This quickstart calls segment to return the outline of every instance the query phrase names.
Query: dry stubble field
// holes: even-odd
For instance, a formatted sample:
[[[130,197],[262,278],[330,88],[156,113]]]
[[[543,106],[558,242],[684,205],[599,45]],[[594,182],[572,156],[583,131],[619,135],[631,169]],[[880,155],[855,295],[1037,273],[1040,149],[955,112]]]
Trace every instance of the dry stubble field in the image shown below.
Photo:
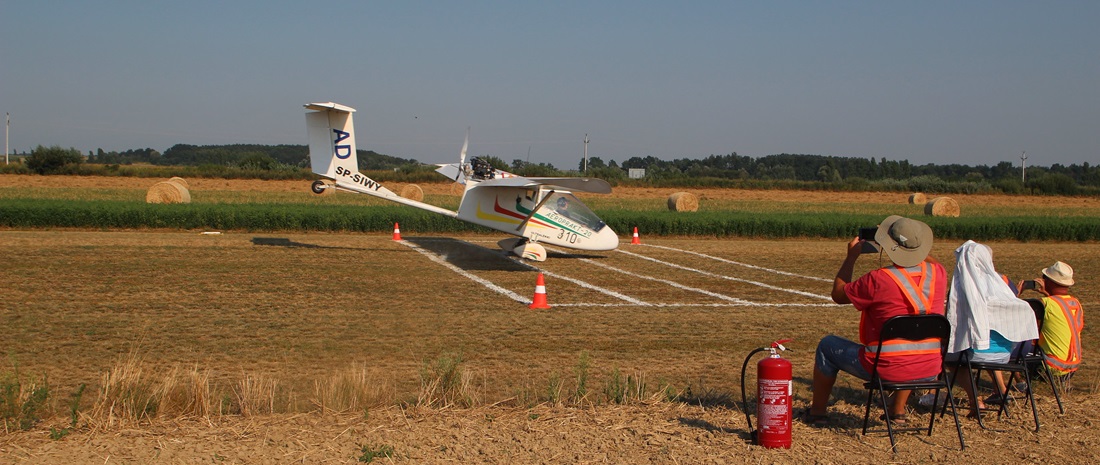
[[[49,429],[69,424],[65,408],[31,430],[0,435],[0,463],[290,463],[355,462],[366,447],[392,446],[394,455],[383,462],[592,463],[666,463],[1077,462],[1089,462],[1100,438],[1094,429],[1098,372],[1087,361],[1060,416],[1048,391],[1040,391],[1041,433],[1032,433],[1027,415],[994,423],[1002,432],[983,431],[972,421],[962,420],[969,449],[960,452],[949,416],[931,437],[905,434],[895,457],[884,434],[859,435],[861,391],[853,379],[842,375],[831,426],[817,429],[796,423],[792,450],[767,450],[747,444],[745,419],[737,405],[739,365],[750,349],[792,336],[796,409],[807,404],[813,347],[829,332],[855,338],[858,314],[823,300],[845,244],[814,239],[773,241],[643,237],[644,244],[601,254],[558,254],[539,266],[546,275],[551,310],[530,310],[513,296],[530,299],[537,271],[496,253],[497,236],[427,237],[405,230],[401,244],[384,235],[227,232],[205,236],[196,231],[0,231],[3,253],[0,336],[6,355],[5,373],[17,369],[24,382],[46,379],[60,405],[81,382],[89,385],[79,427],[60,440],[49,439]],[[138,422],[92,412],[96,391],[134,353],[147,380],[162,381],[174,369],[207,375],[215,390],[232,401],[245,379],[271,382],[275,413],[168,415]],[[1055,258],[1071,262],[1081,278],[1075,291],[1087,308],[1100,301],[1094,277],[1100,272],[1098,244],[992,243],[999,269],[1018,279],[1032,276]],[[426,366],[457,357],[465,380],[463,406],[424,402],[421,381]],[[364,405],[352,411],[333,411],[316,388],[353,373],[372,388]],[[616,373],[646,382],[646,393],[615,405],[604,396]],[[706,191],[705,197],[791,203],[792,192]],[[226,190],[298,189],[303,184],[194,180],[193,191],[208,182]],[[613,194],[662,202],[669,192],[637,189]],[[940,241],[932,254],[951,267],[954,242]],[[579,371],[588,373],[586,398],[575,400]],[[828,202],[829,193],[796,193],[800,201]],[[666,386],[693,402],[663,400]],[[877,264],[869,255],[860,260],[860,273]],[[1097,347],[1097,338],[1086,328],[1085,348]]]

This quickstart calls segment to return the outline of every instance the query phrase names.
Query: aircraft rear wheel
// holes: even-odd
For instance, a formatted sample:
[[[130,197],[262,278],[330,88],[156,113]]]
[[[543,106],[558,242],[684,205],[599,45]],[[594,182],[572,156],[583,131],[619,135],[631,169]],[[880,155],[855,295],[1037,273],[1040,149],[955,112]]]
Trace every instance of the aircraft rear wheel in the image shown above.
[[[324,194],[327,189],[330,188],[323,180],[316,180],[312,183],[311,188],[312,192],[316,194]]]

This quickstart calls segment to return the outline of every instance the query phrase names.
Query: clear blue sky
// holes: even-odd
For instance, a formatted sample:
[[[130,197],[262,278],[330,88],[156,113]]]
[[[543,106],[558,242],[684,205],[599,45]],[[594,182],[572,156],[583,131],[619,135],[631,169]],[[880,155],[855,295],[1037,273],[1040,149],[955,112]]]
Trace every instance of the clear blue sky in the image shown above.
[[[135,1],[66,2],[5,0],[0,6],[0,112],[12,113],[10,145],[19,152],[39,145],[112,150],[150,147],[162,151],[175,144],[306,144],[303,103],[331,100],[355,107],[358,147],[430,163],[456,160],[467,126],[470,130],[470,154],[553,163],[557,168],[575,168],[582,157],[584,133],[590,134],[589,155],[620,162],[630,157],[697,158],[734,152],[755,157],[783,153],[906,159],[913,163],[1018,164],[1021,151],[1027,151],[1029,165],[1100,163],[1100,1],[741,2],[572,2],[438,1],[155,2]]]

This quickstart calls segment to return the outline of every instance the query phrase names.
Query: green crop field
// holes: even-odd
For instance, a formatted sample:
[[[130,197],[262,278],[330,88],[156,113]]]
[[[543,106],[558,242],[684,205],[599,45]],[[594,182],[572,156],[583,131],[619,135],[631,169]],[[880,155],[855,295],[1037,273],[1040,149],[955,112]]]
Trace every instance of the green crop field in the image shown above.
[[[1028,461],[1027,445],[1041,440],[1053,457],[1089,457],[1099,437],[1087,426],[1096,422],[1100,374],[1089,355],[1100,339],[1086,327],[1084,364],[1067,399],[1068,413],[1059,416],[1047,388],[1038,388],[1043,433],[1033,434],[1028,411],[1018,408],[992,432],[964,422],[969,451],[959,455],[950,416],[931,437],[907,435],[899,456],[890,455],[885,437],[858,434],[865,393],[855,378],[840,379],[829,429],[795,424],[796,446],[789,454],[747,447],[739,401],[738,369],[749,351],[781,338],[791,338],[795,410],[808,404],[814,345],[827,333],[856,338],[858,313],[828,301],[829,285],[855,227],[874,224],[888,213],[914,214],[916,207],[873,198],[835,204],[811,195],[746,193],[742,199],[707,191],[698,213],[673,213],[663,209],[666,192],[586,199],[625,239],[617,251],[582,254],[553,250],[548,261],[531,265],[503,256],[494,243],[504,235],[469,229],[460,222],[353,195],[317,196],[264,184],[255,189],[194,187],[191,205],[147,205],[141,187],[0,186],[0,338],[6,359],[0,370],[0,415],[6,429],[0,448],[35,463],[57,462],[56,450],[74,450],[80,462],[109,450],[119,457],[146,457],[142,444],[186,444],[203,450],[215,435],[252,452],[276,447],[314,458],[366,448],[344,434],[389,444],[406,457],[436,457],[458,448],[507,447],[523,432],[573,447],[637,439],[684,453],[684,443],[697,444],[696,459],[740,451],[759,462],[800,462],[806,453],[825,461],[844,461],[853,453],[877,461],[982,461],[982,450],[1010,447],[1019,461]],[[1029,198],[1026,207],[1008,209],[1014,198],[970,199],[963,218],[926,218],[938,235],[932,255],[951,269],[954,250],[967,234],[1011,234],[1009,240],[988,240],[999,270],[1016,279],[1031,278],[1056,259],[1071,262],[1080,278],[1073,291],[1089,310],[1099,301],[1100,245],[1094,239],[1063,241],[1093,224],[1087,214],[1052,215],[1052,206]],[[529,310],[537,273],[544,273],[551,310]],[[881,265],[881,257],[866,254],[857,262],[857,275]],[[312,430],[327,436],[306,446],[278,439],[302,437]],[[624,234],[637,224],[643,244],[629,245]],[[400,220],[404,241],[391,241],[390,227]],[[455,195],[429,193],[429,200],[457,202]],[[1016,211],[1011,217],[976,212]],[[1087,199],[1076,210],[1092,212]]]
[[[302,181],[300,191],[235,189],[228,180],[225,187],[192,190],[192,202],[184,205],[144,204],[144,190],[131,187],[66,187],[62,177],[54,186],[0,187],[0,226],[24,228],[29,227],[220,229],[259,231],[387,231],[396,221],[423,232],[478,232],[481,228],[362,195],[344,194],[317,196],[308,193]],[[837,195],[826,201],[820,193],[804,198],[799,192],[738,198],[703,194],[699,212],[670,212],[660,198],[629,196],[585,196],[585,200],[615,230],[624,233],[636,227],[652,235],[723,237],[847,237],[860,227],[872,225],[889,214],[923,217],[923,206]],[[959,218],[924,217],[941,236],[959,239],[1040,241],[1092,241],[1100,239],[1100,203],[1086,199],[1070,205],[1058,204],[1057,199],[1020,197],[1018,202],[1005,202],[1003,196],[994,202],[973,201],[965,205],[965,214]],[[428,194],[424,201],[449,209],[457,209],[457,195]]]

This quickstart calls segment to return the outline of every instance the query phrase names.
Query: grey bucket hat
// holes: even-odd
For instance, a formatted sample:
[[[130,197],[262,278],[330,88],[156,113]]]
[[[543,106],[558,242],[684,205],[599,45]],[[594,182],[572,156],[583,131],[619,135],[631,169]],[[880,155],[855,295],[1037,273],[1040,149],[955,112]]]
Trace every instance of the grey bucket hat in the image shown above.
[[[886,218],[879,226],[874,239],[895,265],[906,267],[916,266],[927,258],[933,243],[933,234],[930,227],[923,222],[895,215]]]

